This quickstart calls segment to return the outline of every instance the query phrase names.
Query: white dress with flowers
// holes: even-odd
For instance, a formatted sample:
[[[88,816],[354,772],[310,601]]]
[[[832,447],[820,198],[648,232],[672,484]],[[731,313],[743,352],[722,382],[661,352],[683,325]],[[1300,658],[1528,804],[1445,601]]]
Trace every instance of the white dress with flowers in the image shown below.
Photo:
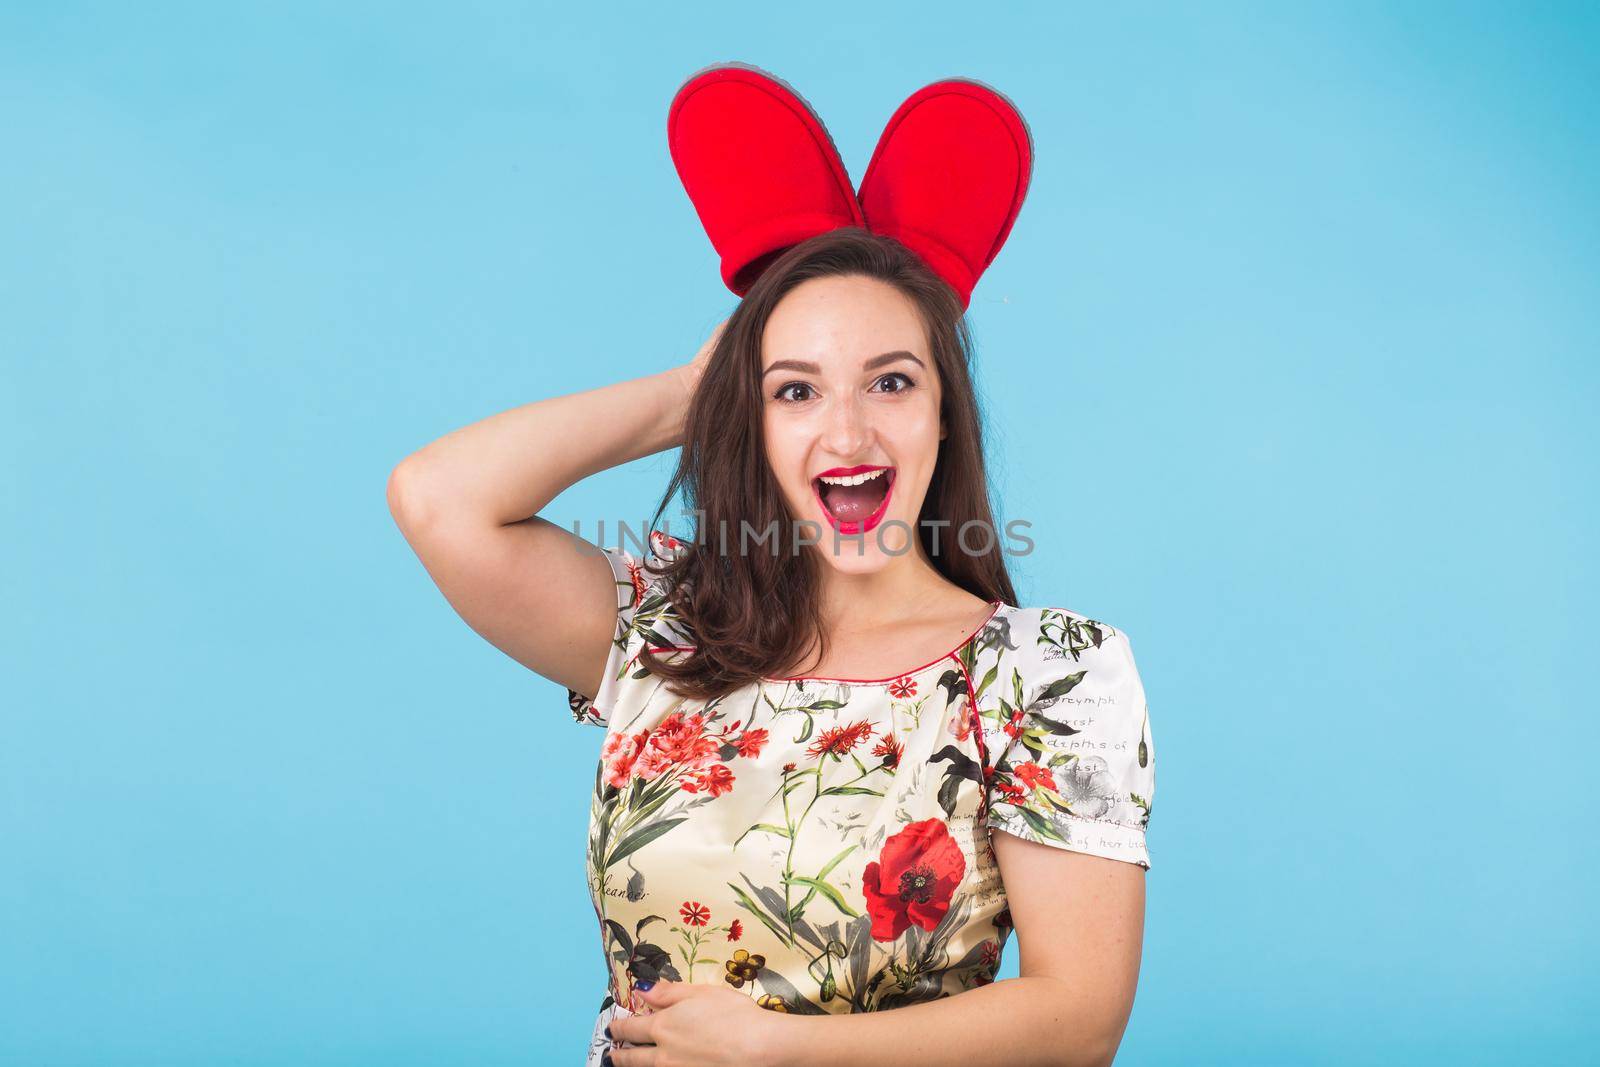
[[[998,829],[1037,843],[1150,867],[1146,836],[1154,790],[1154,747],[1142,685],[1126,633],[1067,609],[992,604],[990,616],[957,649],[888,679],[766,679],[709,702],[680,698],[636,663],[641,649],[679,650],[694,644],[653,567],[620,550],[607,550],[618,588],[618,627],[601,688],[594,701],[568,691],[576,721],[605,727],[591,808],[586,867],[608,979],[586,1062],[598,1067],[610,1019],[641,1009],[634,983],[653,978],[726,985],[772,1010],[816,1014],[884,1010],[947,996],[993,981],[1012,924],[989,834]],[[658,531],[650,532],[652,553],[663,560],[685,546]]]

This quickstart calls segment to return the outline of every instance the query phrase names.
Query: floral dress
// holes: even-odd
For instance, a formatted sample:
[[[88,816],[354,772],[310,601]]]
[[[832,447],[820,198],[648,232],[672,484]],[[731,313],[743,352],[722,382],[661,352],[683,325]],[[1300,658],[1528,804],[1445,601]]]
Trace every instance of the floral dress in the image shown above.
[[[723,985],[774,1011],[817,1014],[884,1010],[947,996],[994,981],[1012,923],[989,834],[996,829],[1052,846],[1150,867],[1145,839],[1154,789],[1154,748],[1143,689],[1125,632],[1066,609],[992,604],[990,616],[957,649],[894,677],[875,679],[767,678],[711,701],[681,698],[636,662],[645,645],[670,657],[694,642],[672,609],[658,568],[621,550],[606,549],[618,586],[618,623],[603,682],[594,701],[568,690],[574,718],[605,728],[591,805],[586,870],[609,982],[591,1036],[587,1065],[598,1067],[610,1020],[642,1009],[634,984],[647,978]],[[653,529],[650,552],[665,561],[686,546]]]

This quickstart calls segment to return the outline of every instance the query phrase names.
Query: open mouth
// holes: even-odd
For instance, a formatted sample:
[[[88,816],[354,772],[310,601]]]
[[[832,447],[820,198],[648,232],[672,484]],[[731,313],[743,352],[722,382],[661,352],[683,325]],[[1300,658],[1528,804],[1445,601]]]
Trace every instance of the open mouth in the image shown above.
[[[894,467],[870,466],[832,470],[812,479],[813,488],[822,509],[837,529],[844,533],[864,532],[873,528],[881,519],[887,509],[895,474]]]

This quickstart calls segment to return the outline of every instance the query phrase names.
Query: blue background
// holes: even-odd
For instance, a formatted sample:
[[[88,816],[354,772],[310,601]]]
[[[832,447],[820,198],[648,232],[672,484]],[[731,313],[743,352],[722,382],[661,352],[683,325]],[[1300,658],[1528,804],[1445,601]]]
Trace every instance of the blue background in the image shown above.
[[[1144,972],[1119,1064],[1577,1063],[1593,1052],[1595,955],[1594,651],[1600,15],[1593,5],[1346,4],[982,6],[904,5],[238,5],[8,4],[0,18],[0,489],[5,500],[0,778],[0,1063],[53,1064],[577,1064],[604,990],[581,857],[599,731],[572,722],[561,691],[483,642],[453,614],[395,529],[384,502],[389,469],[428,440],[502,409],[682,363],[734,304],[665,149],[665,108],[681,80],[706,63],[740,58],[786,77],[819,109],[858,181],[885,119],[911,90],[952,73],[995,83],[1029,116],[1038,152],[1031,196],[971,307],[1002,516],[1030,520],[1038,551],[1013,561],[1023,603],[1066,605],[1126,629],[1138,654],[1159,754]],[[668,453],[587,480],[545,511],[552,520],[647,519],[671,467]]]

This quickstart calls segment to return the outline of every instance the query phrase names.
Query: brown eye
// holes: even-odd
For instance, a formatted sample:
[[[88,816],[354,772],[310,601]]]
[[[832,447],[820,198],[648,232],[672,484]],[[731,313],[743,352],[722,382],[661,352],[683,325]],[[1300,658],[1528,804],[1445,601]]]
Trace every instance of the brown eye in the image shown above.
[[[773,394],[773,398],[785,403],[799,403],[806,397],[794,398],[789,395],[791,390],[811,390],[811,386],[803,382],[790,382],[782,386]]]
[[[875,384],[897,379],[905,383],[904,387],[890,390],[879,390],[881,391],[893,393],[903,392],[915,386],[915,382],[911,380],[908,376],[900,372],[892,372],[879,378]]]

